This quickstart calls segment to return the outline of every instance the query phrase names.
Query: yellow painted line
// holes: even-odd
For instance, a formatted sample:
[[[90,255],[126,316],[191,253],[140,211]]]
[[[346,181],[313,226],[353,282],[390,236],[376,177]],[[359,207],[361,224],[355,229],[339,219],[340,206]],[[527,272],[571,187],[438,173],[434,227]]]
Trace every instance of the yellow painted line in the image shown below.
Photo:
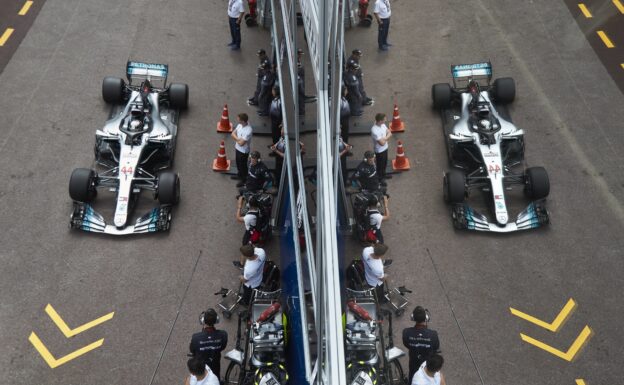
[[[46,312],[54,322],[67,338],[71,337],[91,328],[96,326],[113,318],[114,312],[105,315],[78,327],[74,329],[70,329],[69,327],[55,310],[49,303],[45,309]]]
[[[617,7],[620,12],[620,13],[624,14],[624,6],[621,2],[620,0],[612,0],[612,3]]]
[[[574,342],[566,352],[561,351],[546,344],[523,334],[520,334],[522,340],[567,361],[572,361],[591,335],[592,335],[592,331],[587,324]]]
[[[73,352],[58,359],[55,358],[41,341],[37,335],[32,331],[30,337],[29,335],[29,340],[42,357],[51,368],[55,368],[68,362],[86,353],[99,347],[103,344],[104,340],[105,339],[101,339],[84,347]]]
[[[593,17],[591,13],[588,9],[584,3],[579,3],[578,6],[586,18],[591,18]]]
[[[608,37],[605,32],[601,30],[602,31],[597,31],[597,33],[607,48],[614,48],[615,46]]]
[[[21,9],[18,14],[18,15],[23,16],[27,14],[33,3],[34,2],[29,0],[27,1],[26,1]]]
[[[577,305],[575,301],[571,297],[566,304],[554,320],[550,323],[548,323],[539,319],[510,307],[510,310],[512,314],[527,321],[535,324],[552,332],[556,332],[560,329],[576,307]]]
[[[576,385],[586,385],[583,379],[576,379]]]
[[[7,28],[4,32],[0,37],[0,46],[4,46],[4,45],[14,31],[14,29],[12,28]]]

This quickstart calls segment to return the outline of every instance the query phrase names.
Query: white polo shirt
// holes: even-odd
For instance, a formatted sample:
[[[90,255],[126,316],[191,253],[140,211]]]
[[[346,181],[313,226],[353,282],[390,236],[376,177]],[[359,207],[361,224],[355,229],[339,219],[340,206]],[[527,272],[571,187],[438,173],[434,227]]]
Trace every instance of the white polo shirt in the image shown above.
[[[192,385],[218,385],[220,384],[219,380],[216,375],[215,375],[207,365],[205,366],[207,375],[202,380],[198,380],[196,376],[192,375],[190,375],[190,379],[189,384]]]
[[[257,223],[257,217],[260,213],[257,211],[252,212],[256,214],[257,215],[253,215],[249,210],[246,215],[243,218],[246,230],[250,230],[251,227],[255,227]]]
[[[367,283],[371,286],[375,287],[383,284],[384,271],[383,262],[381,258],[377,259],[373,259],[372,256],[374,253],[374,249],[372,246],[364,248],[362,253],[362,257],[364,264],[365,272],[365,276]]]
[[[371,129],[371,135],[374,147],[374,153],[380,153],[384,151],[388,150],[388,144],[386,141],[385,145],[380,145],[378,141],[383,138],[387,135],[388,131],[386,124],[381,124],[381,126],[374,124]]]
[[[247,259],[244,265],[243,276],[247,281],[244,285],[251,288],[256,288],[262,283],[263,269],[266,258],[266,252],[261,248],[254,248],[254,254],[258,257],[254,260]]]
[[[385,19],[390,17],[391,15],[391,11],[390,4],[389,0],[376,0],[375,4],[374,13],[377,13],[381,19]]]
[[[375,211],[377,212],[369,212],[369,225],[375,227],[378,231],[381,227],[381,226],[383,219],[383,215],[381,215],[376,209]]]
[[[238,124],[235,130],[236,135],[241,139],[244,139],[246,142],[244,146],[242,146],[235,142],[235,149],[240,152],[245,153],[250,153],[250,148],[253,131],[252,127],[248,123],[245,127],[241,124]]]
[[[439,371],[435,373],[433,377],[428,376],[426,372],[425,373],[426,362],[424,362],[419,369],[414,375],[411,382],[411,385],[440,385],[441,381],[441,376]]]
[[[245,12],[245,11],[242,0],[229,0],[228,7],[228,16],[232,18],[236,18],[240,17],[240,14]]]

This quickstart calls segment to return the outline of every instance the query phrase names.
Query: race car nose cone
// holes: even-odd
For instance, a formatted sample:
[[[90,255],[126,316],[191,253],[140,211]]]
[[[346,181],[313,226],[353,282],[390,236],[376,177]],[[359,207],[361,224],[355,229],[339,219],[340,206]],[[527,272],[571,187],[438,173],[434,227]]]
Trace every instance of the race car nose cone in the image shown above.
[[[502,225],[506,225],[508,221],[508,216],[505,214],[497,214],[496,219],[497,217],[497,222]]]

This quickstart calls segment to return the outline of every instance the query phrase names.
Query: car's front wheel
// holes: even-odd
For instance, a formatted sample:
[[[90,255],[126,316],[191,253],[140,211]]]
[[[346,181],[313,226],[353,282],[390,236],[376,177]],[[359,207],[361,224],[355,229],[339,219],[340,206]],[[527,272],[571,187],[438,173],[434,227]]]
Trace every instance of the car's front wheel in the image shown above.
[[[161,204],[171,205],[175,205],[179,203],[180,197],[180,184],[179,177],[176,173],[166,172],[159,175],[158,181],[157,194],[158,199]]]
[[[97,195],[96,185],[97,181],[97,175],[93,169],[78,168],[73,170],[70,178],[69,187],[69,195],[74,201],[87,203],[92,201]]]
[[[532,167],[525,170],[525,192],[530,199],[537,200],[545,198],[549,195],[550,189],[549,179],[548,175],[546,171],[543,167]]]
[[[447,203],[456,204],[462,203],[465,199],[466,191],[466,180],[465,175],[463,172],[456,170],[452,170],[445,173],[444,178],[443,184],[444,194],[444,199]]]

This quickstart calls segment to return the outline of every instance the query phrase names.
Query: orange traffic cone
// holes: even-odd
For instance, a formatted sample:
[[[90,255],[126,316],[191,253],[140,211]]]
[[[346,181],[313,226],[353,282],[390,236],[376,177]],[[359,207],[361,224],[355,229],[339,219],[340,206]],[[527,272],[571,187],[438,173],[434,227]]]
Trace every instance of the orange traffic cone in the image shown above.
[[[405,171],[410,169],[410,165],[409,160],[404,154],[402,141],[397,141],[397,149],[396,158],[392,160],[392,166],[393,170],[398,171]]]
[[[401,132],[405,131],[405,129],[404,124],[400,118],[398,106],[395,104],[394,106],[393,117],[391,122],[390,129],[393,133],[396,132]]]
[[[232,132],[233,128],[232,124],[229,120],[229,114],[227,104],[225,104],[223,109],[222,116],[220,120],[217,125],[217,132],[222,133],[228,133]]]
[[[230,169],[230,160],[227,160],[225,149],[224,141],[221,141],[219,149],[217,156],[218,157],[213,160],[213,164],[212,167],[213,171],[229,171]]]

